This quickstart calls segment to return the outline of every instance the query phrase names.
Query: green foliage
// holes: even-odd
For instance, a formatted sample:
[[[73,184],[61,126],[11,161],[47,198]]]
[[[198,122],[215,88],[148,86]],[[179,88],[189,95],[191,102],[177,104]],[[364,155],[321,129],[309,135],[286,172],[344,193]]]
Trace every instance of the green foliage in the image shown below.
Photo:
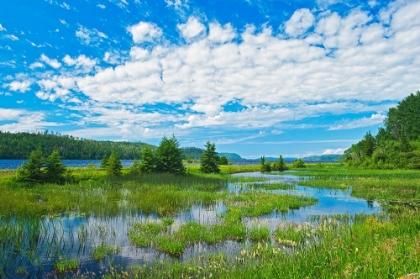
[[[229,164],[228,160],[226,156],[221,156],[220,158],[219,165],[227,165]]]
[[[183,153],[179,147],[179,144],[176,138],[173,135],[171,139],[164,136],[161,141],[160,144],[156,150],[156,171],[160,173],[164,173],[183,174],[185,173],[185,168],[182,161],[183,157]]]
[[[363,139],[357,143],[352,145],[344,154],[344,161],[350,166],[369,168],[390,169],[399,168],[420,169],[420,147],[419,143],[420,137],[420,91],[415,94],[411,94],[399,103],[397,107],[389,109],[388,116],[385,120],[385,129],[380,127],[377,134],[374,138],[369,131]]]
[[[16,175],[17,181],[24,182],[31,182],[35,183],[44,181],[44,173],[43,169],[45,165],[45,161],[40,146],[34,151],[32,151],[28,159],[28,162],[23,163],[21,167],[17,171]]]
[[[145,146],[142,151],[142,159],[139,166],[141,173],[151,173],[155,172],[156,168],[155,163],[155,157],[152,150],[149,146]]]
[[[121,176],[122,174],[122,164],[119,158],[117,153],[114,151],[113,150],[108,160],[108,165],[106,171],[107,169],[107,174],[111,176]]]
[[[266,160],[265,157],[266,156],[261,156],[260,159],[260,171],[263,172],[270,172],[272,170],[270,161]]]
[[[101,158],[100,167],[102,169],[107,169],[108,165],[108,158],[105,154],[102,159]]]
[[[62,184],[64,181],[64,175],[66,171],[66,170],[65,166],[61,163],[60,158],[58,151],[53,151],[50,155],[46,160],[46,167],[45,180],[49,182],[54,183]]]
[[[220,173],[219,164],[219,156],[218,156],[216,151],[215,144],[210,142],[209,140],[205,145],[206,148],[202,155],[200,159],[200,171],[204,173]]]
[[[16,174],[16,179],[18,182],[39,183],[44,183],[46,182],[62,184],[65,181],[66,167],[61,163],[60,158],[58,151],[53,151],[45,160],[40,147],[35,151],[31,152],[27,162],[23,163],[21,167],[17,169]]]
[[[141,172],[140,164],[138,160],[136,159],[134,159],[133,163],[130,167],[129,172],[129,174],[134,175],[139,175]]]
[[[99,159],[110,155],[110,150],[115,150],[119,155],[121,159],[133,159],[139,157],[141,148],[149,144],[138,142],[124,142],[98,141],[86,139],[50,132],[51,133],[43,132],[29,133],[25,132],[13,133],[0,131],[0,159],[24,159],[29,157],[30,153],[40,147],[43,154],[51,154],[54,150],[58,150],[62,159]]]
[[[272,168],[272,170],[281,171],[287,170],[287,167],[285,162],[284,161],[283,157],[280,154],[278,161],[279,162],[274,162]]]
[[[305,168],[306,166],[304,162],[301,158],[296,159],[293,163],[293,167],[296,168]]]

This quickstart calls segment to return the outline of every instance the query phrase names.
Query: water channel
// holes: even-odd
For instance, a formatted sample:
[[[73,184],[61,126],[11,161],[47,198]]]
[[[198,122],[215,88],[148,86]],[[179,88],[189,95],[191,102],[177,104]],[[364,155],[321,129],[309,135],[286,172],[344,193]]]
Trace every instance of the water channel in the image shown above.
[[[137,248],[131,244],[128,238],[128,231],[134,223],[141,223],[160,220],[160,216],[138,214],[129,216],[105,217],[86,216],[75,214],[68,214],[58,217],[44,218],[35,228],[39,231],[35,233],[30,231],[32,227],[23,227],[21,234],[36,234],[37,240],[35,249],[29,249],[30,241],[5,245],[6,249],[0,258],[0,265],[6,278],[52,278],[63,277],[70,274],[57,274],[52,263],[59,258],[76,258],[80,260],[78,272],[82,274],[97,274],[99,278],[101,273],[106,272],[110,265],[124,269],[134,265],[149,265],[159,261],[186,261],[199,255],[218,252],[224,252],[230,254],[236,254],[244,247],[244,243],[233,241],[227,241],[213,245],[198,243],[187,248],[179,258],[175,258],[151,248]],[[299,186],[299,177],[290,174],[282,175],[273,175],[257,173],[241,173],[234,176],[265,178],[265,183],[275,183],[284,182],[296,185],[292,190],[272,190],[267,192],[294,195],[302,195],[318,199],[318,202],[314,205],[283,213],[276,212],[257,218],[244,218],[243,222],[248,225],[260,223],[274,231],[280,225],[290,223],[302,223],[308,221],[311,216],[318,215],[345,214],[353,215],[361,213],[370,214],[380,213],[381,209],[378,203],[352,197],[350,190],[331,190]],[[226,205],[221,201],[209,207],[196,205],[174,217],[173,231],[181,225],[191,221],[203,224],[214,224],[218,222],[218,216],[226,211]],[[101,261],[92,260],[90,251],[103,242],[121,247],[119,252]],[[229,183],[228,192],[237,193],[246,189],[246,183]],[[25,272],[18,272],[24,266]],[[27,252],[19,252],[18,247],[22,250]]]

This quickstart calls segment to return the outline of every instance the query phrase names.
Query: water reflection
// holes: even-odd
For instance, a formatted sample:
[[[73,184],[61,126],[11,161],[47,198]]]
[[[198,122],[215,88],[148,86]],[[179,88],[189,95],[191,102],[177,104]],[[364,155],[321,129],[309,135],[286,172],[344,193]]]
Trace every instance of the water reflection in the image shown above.
[[[152,221],[157,221],[161,218],[155,214],[143,214],[139,213],[131,216],[107,217],[86,216],[74,214],[68,214],[58,217],[39,220],[34,224],[30,222],[21,225],[22,232],[27,232],[19,249],[25,252],[13,253],[17,249],[18,243],[4,244],[7,250],[1,258],[1,267],[6,278],[37,278],[42,277],[49,278],[64,277],[68,274],[58,274],[54,269],[53,264],[62,258],[70,259],[77,258],[80,262],[78,269],[79,273],[99,275],[104,272],[112,265],[124,269],[134,265],[149,265],[159,261],[186,261],[197,256],[219,252],[234,255],[250,242],[242,243],[230,240],[213,245],[197,243],[186,248],[180,258],[174,258],[164,253],[159,252],[151,247],[147,248],[137,248],[130,243],[128,232],[133,223],[144,223]],[[380,203],[352,197],[350,190],[337,190],[323,189],[299,186],[299,178],[292,175],[274,175],[255,173],[243,173],[236,176],[264,178],[271,182],[291,183],[297,185],[291,190],[272,190],[267,192],[282,194],[301,195],[318,199],[318,203],[285,213],[276,212],[257,218],[244,218],[243,220],[247,227],[263,226],[268,227],[273,231],[278,227],[292,222],[299,223],[308,221],[309,217],[316,215],[343,214],[355,215],[359,213],[372,214],[381,212]],[[224,202],[220,201],[211,206],[196,205],[174,217],[174,223],[171,228],[172,232],[178,230],[181,225],[192,221],[201,224],[213,225],[221,222],[219,216],[226,212],[227,208]],[[121,247],[118,253],[103,260],[98,261],[92,260],[91,255],[93,249],[102,244]],[[238,194],[242,191],[248,191],[246,184],[230,183],[227,189],[234,194]],[[26,268],[24,273],[18,273],[17,270],[22,266]]]

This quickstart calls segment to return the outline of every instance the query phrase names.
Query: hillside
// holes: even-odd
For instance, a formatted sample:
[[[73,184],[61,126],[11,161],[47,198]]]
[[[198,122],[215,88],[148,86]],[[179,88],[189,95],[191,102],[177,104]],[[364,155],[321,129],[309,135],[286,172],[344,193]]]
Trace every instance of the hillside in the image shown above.
[[[194,160],[199,160],[204,150],[204,149],[193,147],[185,147],[180,149],[184,152],[184,159],[190,158]],[[226,156],[229,161],[239,161],[244,159],[239,155],[235,153],[230,153],[222,152],[218,154],[220,155],[218,156]]]
[[[50,133],[46,132],[31,133],[23,132],[18,133],[0,132],[0,159],[24,159],[28,158],[31,152],[35,150],[40,146],[44,154],[49,154],[54,150],[58,150],[62,159],[100,159],[105,155],[109,156],[113,149],[119,154],[120,159],[130,159],[139,158],[143,147],[148,144],[140,142],[124,142],[98,141],[86,139],[82,139],[71,136]]]

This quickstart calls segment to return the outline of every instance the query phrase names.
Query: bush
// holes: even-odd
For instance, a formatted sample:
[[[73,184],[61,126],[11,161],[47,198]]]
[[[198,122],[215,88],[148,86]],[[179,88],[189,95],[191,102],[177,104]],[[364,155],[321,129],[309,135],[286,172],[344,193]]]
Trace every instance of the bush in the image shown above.
[[[305,164],[303,160],[300,158],[298,159],[296,159],[293,163],[293,167],[296,168],[305,168]]]

